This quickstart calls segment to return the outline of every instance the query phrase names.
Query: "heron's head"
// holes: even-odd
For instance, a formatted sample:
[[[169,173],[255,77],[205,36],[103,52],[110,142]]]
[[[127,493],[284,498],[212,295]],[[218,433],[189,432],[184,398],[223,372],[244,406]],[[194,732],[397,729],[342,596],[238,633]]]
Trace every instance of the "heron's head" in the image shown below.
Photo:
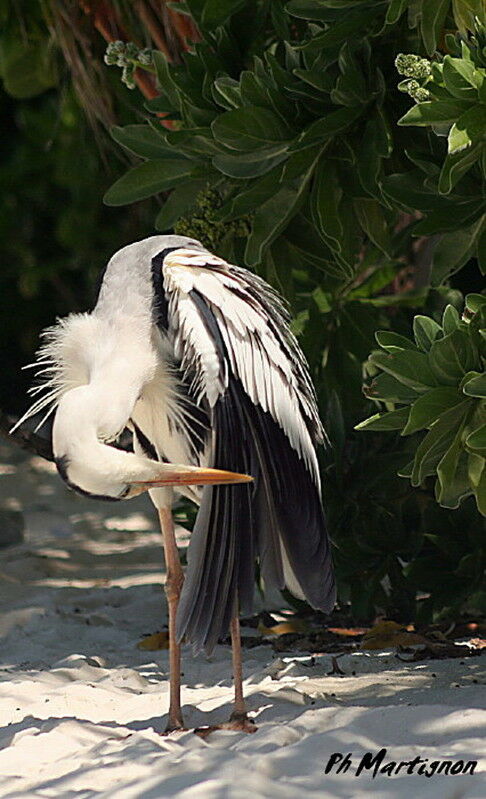
[[[124,451],[109,445],[107,441],[114,436],[114,431],[119,431],[130,421],[123,418],[123,406],[115,401],[109,406],[109,399],[92,385],[84,385],[69,391],[60,399],[54,420],[52,441],[55,460],[59,474],[69,487],[81,494],[96,498],[111,500],[128,499],[153,488],[166,488],[191,485],[228,484],[252,481],[252,477],[222,470],[161,462],[146,456]]]

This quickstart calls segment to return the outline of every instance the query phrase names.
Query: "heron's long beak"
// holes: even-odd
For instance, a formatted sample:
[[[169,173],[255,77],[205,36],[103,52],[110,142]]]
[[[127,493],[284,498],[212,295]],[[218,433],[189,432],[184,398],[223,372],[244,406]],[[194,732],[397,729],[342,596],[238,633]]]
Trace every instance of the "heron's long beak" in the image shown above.
[[[133,481],[131,484],[132,488],[131,492],[131,496],[141,493],[152,488],[185,485],[231,484],[251,482],[253,479],[251,476],[218,469],[193,467],[170,464],[160,464],[160,473],[150,480],[144,481]]]

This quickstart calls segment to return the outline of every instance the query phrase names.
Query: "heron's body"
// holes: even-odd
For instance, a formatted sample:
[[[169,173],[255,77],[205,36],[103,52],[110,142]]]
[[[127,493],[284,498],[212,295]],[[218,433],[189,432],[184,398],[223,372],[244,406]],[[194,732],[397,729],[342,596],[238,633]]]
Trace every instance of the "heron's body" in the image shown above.
[[[315,398],[302,353],[290,331],[287,314],[279,298],[263,280],[210,254],[197,241],[173,236],[155,236],[129,246],[116,253],[107,266],[95,309],[89,314],[70,316],[49,331],[38,361],[46,365],[54,417],[52,440],[54,456],[62,477],[75,489],[97,496],[123,498],[131,495],[132,485],[154,481],[154,461],[184,464],[199,468],[209,467],[251,475],[255,482],[230,486],[210,485],[200,488],[186,486],[180,489],[201,505],[189,547],[188,567],[177,615],[177,636],[210,650],[235,616],[237,607],[251,612],[256,559],[265,585],[281,589],[286,587],[318,609],[331,610],[335,594],[328,540],[322,509],[315,447],[322,435]],[[108,445],[127,427],[134,432],[134,453],[124,453]],[[150,491],[154,502],[164,513],[170,502],[170,489],[159,487]],[[49,402],[41,399],[29,414],[37,413]]]

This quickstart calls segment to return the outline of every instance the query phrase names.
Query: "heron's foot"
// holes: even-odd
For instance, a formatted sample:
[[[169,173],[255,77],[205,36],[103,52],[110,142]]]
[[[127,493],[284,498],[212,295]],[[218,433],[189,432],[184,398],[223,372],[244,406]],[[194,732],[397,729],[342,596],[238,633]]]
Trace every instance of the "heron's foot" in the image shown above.
[[[255,733],[258,728],[252,719],[248,717],[246,713],[233,712],[230,717],[229,721],[223,723],[219,725],[213,725],[206,727],[201,727],[194,730],[195,734],[204,739],[208,737],[213,732],[219,730],[231,730],[237,732],[243,732],[249,734]]]
[[[187,731],[187,726],[186,728],[184,724],[182,718],[178,719],[169,719],[163,735],[166,736],[176,732],[182,732]]]

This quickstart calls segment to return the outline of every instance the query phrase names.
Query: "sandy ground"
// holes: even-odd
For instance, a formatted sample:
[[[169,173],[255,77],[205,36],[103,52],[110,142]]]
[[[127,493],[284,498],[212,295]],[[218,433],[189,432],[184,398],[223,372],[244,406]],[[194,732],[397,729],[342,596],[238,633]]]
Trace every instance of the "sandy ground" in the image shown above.
[[[0,796],[4,799],[16,797],[144,798],[173,797],[312,799],[332,797],[427,797],[451,799],[486,797],[486,682],[485,657],[404,664],[390,652],[348,654],[338,661],[346,676],[329,676],[331,655],[280,657],[265,645],[245,651],[245,692],[259,731],[250,736],[220,730],[204,741],[189,731],[168,737],[161,736],[166,721],[168,652],[144,652],[136,647],[144,635],[163,629],[166,622],[161,543],[150,502],[144,498],[114,505],[85,500],[67,491],[47,463],[0,445],[0,507],[23,510],[26,522],[25,543],[0,551]],[[183,700],[187,727],[221,722],[229,717],[232,696],[230,648],[220,644],[210,658],[184,653]],[[355,771],[365,752],[374,755],[383,747],[388,750],[382,764],[428,757],[428,765],[434,760],[479,760],[473,774],[425,776],[402,769],[397,776]],[[332,753],[350,753],[351,764],[347,771],[324,773]],[[181,547],[188,542],[182,533]]]

